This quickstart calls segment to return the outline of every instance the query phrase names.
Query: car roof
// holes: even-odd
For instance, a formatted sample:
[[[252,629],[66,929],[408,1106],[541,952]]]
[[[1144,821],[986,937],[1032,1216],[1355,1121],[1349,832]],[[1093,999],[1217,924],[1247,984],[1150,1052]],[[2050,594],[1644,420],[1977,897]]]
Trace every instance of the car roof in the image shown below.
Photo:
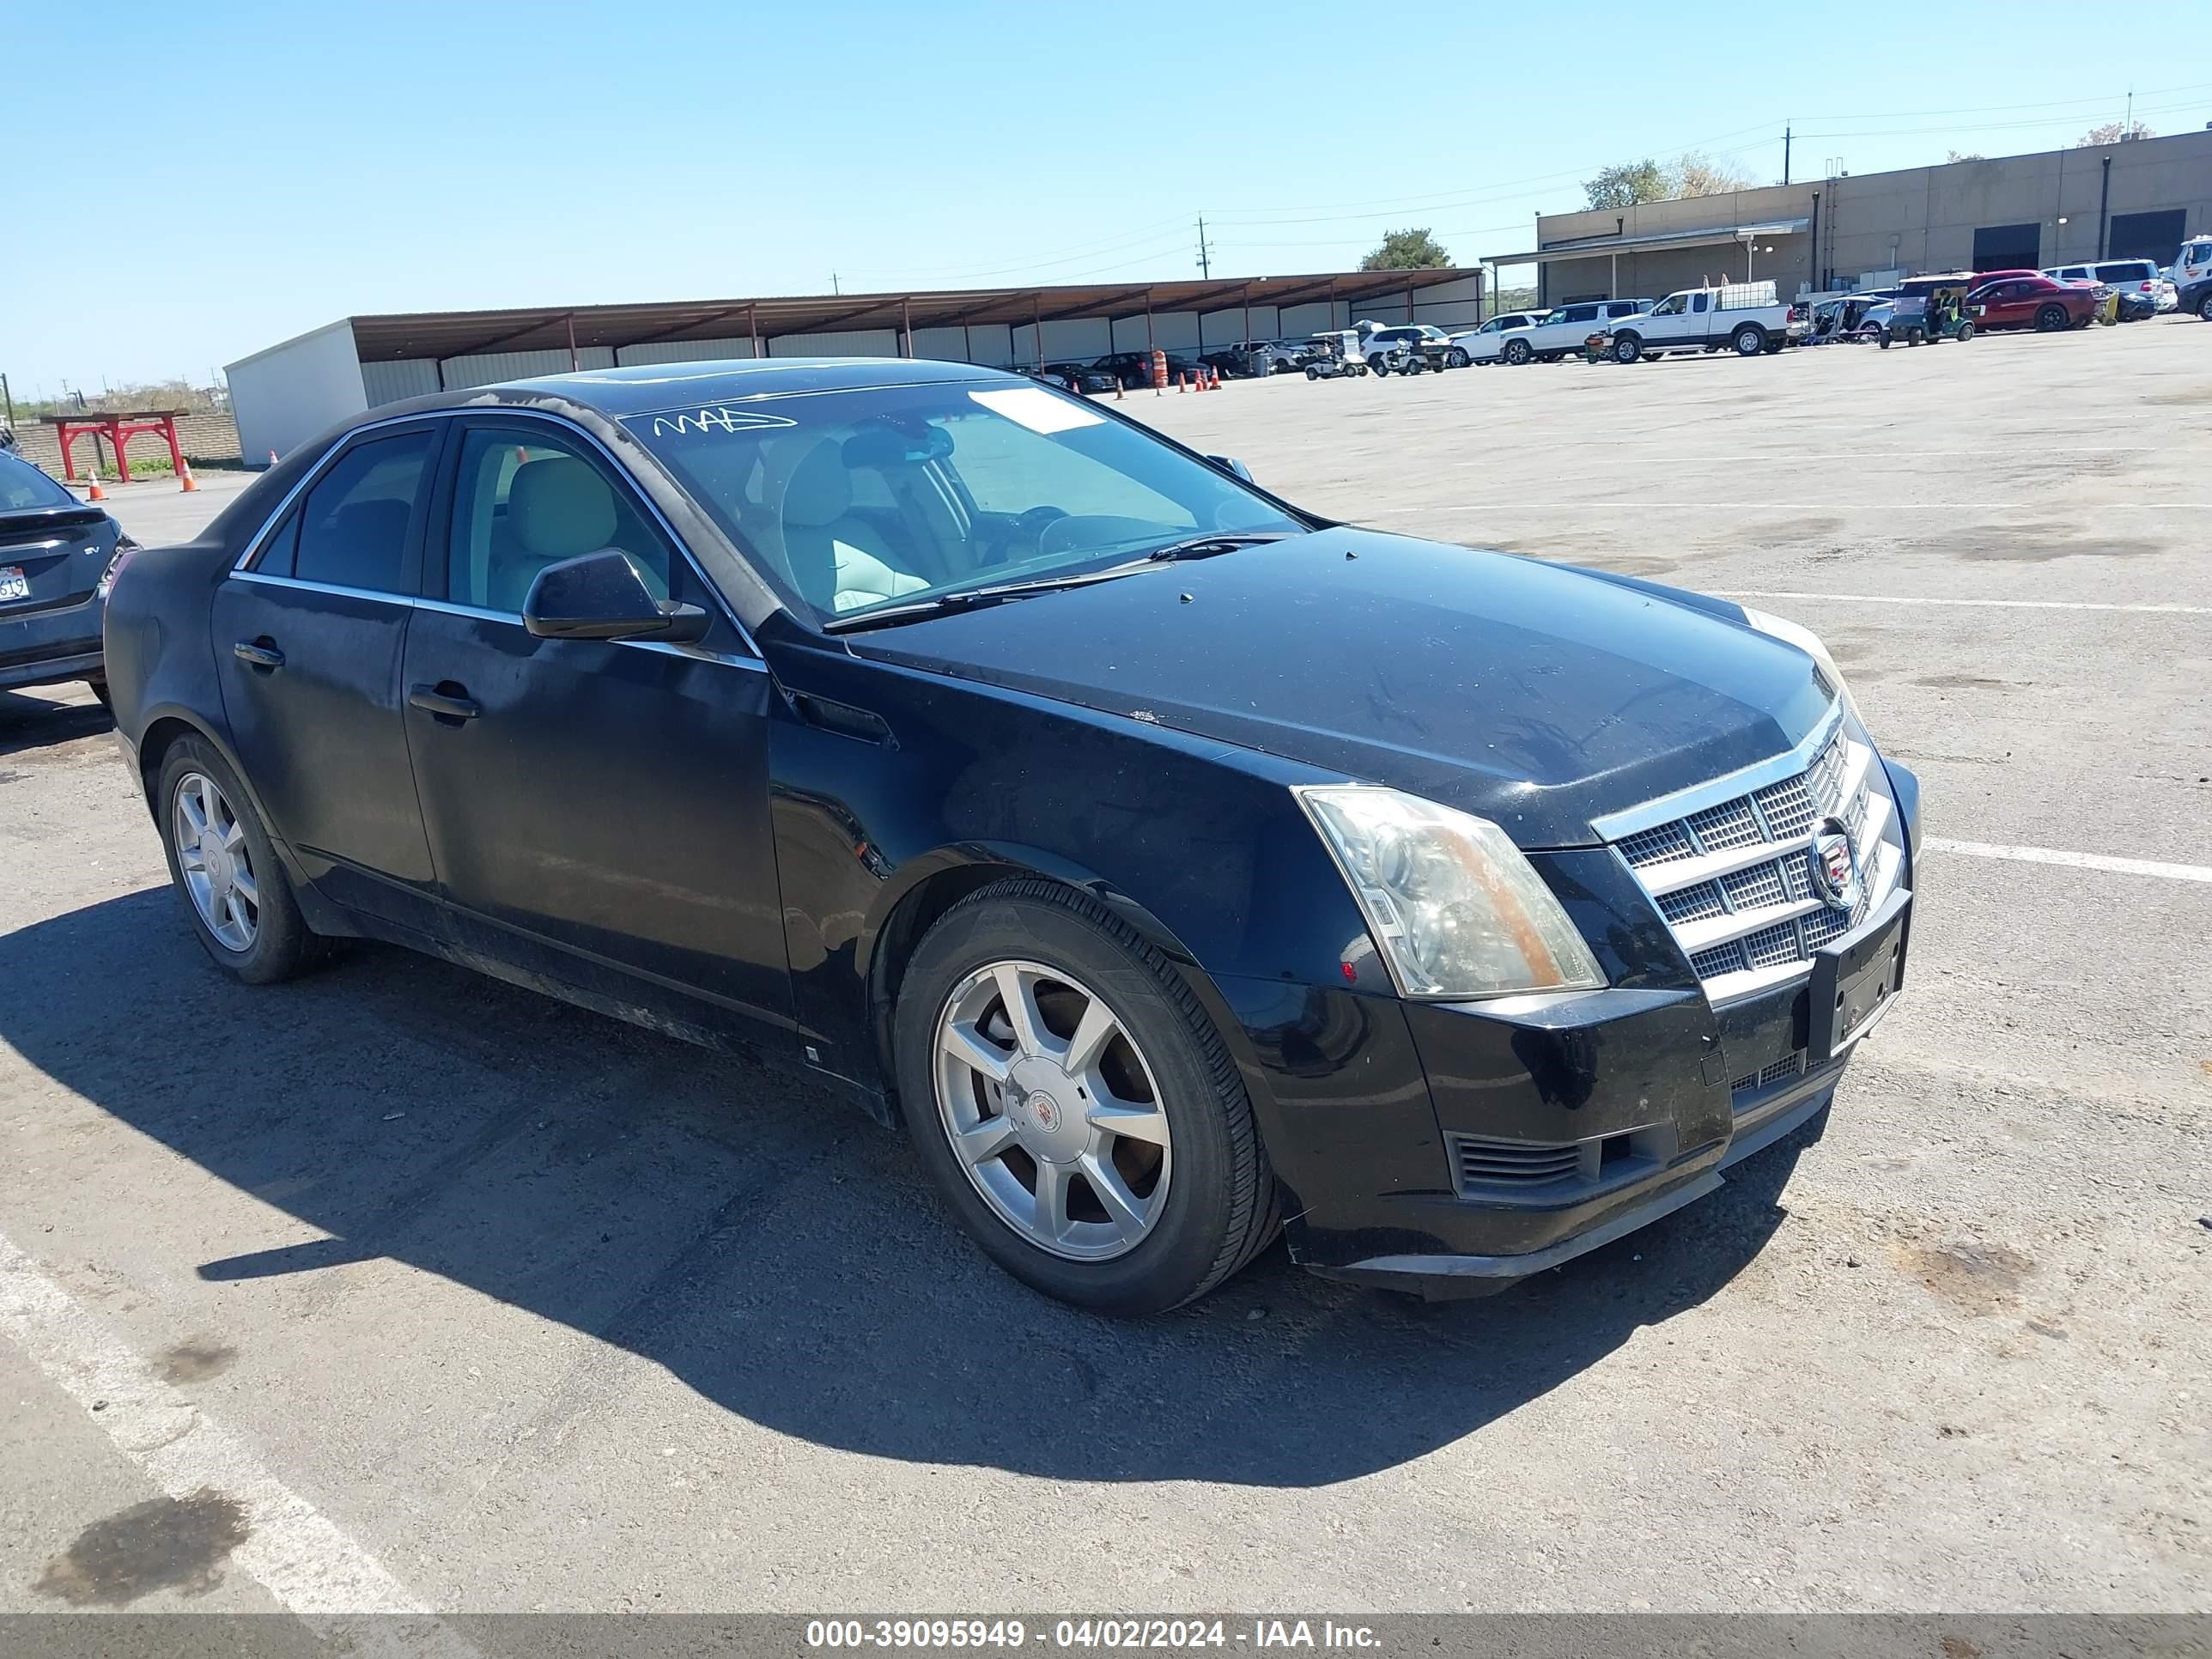
[[[555,397],[595,410],[612,419],[676,408],[779,394],[1009,379],[1003,372],[980,365],[903,358],[768,358],[635,366],[590,370],[496,383],[449,395],[451,404],[481,398],[485,392]]]

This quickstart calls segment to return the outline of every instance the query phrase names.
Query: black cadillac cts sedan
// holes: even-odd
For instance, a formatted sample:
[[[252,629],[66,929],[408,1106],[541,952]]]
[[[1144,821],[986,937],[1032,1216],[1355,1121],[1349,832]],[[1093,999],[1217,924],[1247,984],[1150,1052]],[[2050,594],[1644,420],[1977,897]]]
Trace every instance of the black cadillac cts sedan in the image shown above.
[[[586,372],[383,408],[303,447],[240,496],[195,543],[135,553],[113,581],[105,643],[115,714],[193,927],[216,963],[248,983],[294,975],[349,935],[398,942],[656,1029],[842,1080],[863,1110],[906,1134],[952,1212],[995,1261],[1042,1291],[1114,1314],[1155,1312],[1204,1294],[1281,1232],[1295,1261],[1345,1279],[1432,1292],[1492,1289],[1586,1251],[1717,1188],[1723,1168],[1816,1114],[1902,981],[1919,830],[1917,780],[1875,751],[1832,660],[1810,634],[1734,605],[1620,577],[1358,530],[1297,510],[1211,459],[1047,386],[962,364],[779,361]]]

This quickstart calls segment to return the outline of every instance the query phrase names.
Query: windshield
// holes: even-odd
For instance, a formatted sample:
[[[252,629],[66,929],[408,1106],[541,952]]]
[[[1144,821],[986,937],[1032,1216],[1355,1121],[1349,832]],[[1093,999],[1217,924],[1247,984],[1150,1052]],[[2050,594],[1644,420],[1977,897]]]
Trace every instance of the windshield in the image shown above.
[[[763,398],[629,417],[623,424],[667,466],[767,579],[825,623],[876,607],[1103,567],[1204,533],[1301,533],[1307,527],[1240,483],[1075,398],[1041,386],[969,381]]]
[[[0,511],[74,506],[76,499],[36,466],[11,455],[0,454]]]

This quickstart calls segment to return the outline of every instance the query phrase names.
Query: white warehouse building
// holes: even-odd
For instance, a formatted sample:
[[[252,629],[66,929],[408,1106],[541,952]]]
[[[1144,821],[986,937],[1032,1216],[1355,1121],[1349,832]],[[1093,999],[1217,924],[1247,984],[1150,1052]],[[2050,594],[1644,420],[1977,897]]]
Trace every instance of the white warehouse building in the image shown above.
[[[242,452],[251,465],[286,452],[337,421],[417,395],[511,380],[609,367],[765,356],[915,356],[1006,367],[1090,362],[1115,352],[1160,349],[1190,356],[1250,340],[1293,338],[1366,320],[1470,327],[1481,321],[1483,279],[1480,272],[1449,269],[1350,272],[1296,276],[728,300],[349,317],[228,364],[227,376]]]

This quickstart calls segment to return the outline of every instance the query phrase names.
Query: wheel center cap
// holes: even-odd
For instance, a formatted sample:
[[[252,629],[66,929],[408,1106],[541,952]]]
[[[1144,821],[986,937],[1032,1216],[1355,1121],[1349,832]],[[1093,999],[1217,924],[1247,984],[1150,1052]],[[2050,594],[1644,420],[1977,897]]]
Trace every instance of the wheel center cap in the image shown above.
[[[219,843],[204,840],[200,844],[200,849],[210,882],[219,890],[226,888],[232,883],[229,854]]]
[[[1047,1061],[1034,1060],[1018,1066],[1006,1094],[1005,1109],[1024,1149],[1040,1161],[1066,1163],[1078,1158],[1088,1143],[1089,1133],[1075,1081]]]

